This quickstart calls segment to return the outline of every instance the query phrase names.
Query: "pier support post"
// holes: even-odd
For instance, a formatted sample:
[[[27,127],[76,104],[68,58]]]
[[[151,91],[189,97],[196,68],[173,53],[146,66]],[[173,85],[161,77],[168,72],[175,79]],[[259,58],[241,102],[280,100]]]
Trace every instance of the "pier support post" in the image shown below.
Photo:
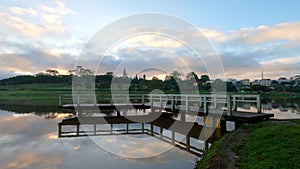
[[[160,108],[164,108],[163,107],[162,95],[159,96],[160,102]]]
[[[189,98],[190,97],[186,96],[186,110],[185,110],[187,114],[189,111]]]
[[[186,149],[189,150],[190,150],[190,136],[187,135],[186,138]]]
[[[214,110],[217,106],[217,99],[215,94],[213,98],[213,102]]]
[[[175,110],[174,101],[174,96],[173,95],[169,96],[171,97],[171,110],[174,111]]]
[[[80,95],[77,95],[77,100],[76,103],[77,101],[77,106],[80,106]]]
[[[163,136],[163,129],[164,128],[160,127],[160,137],[162,140]]]
[[[63,96],[59,95],[59,106],[62,106],[62,97]]]
[[[60,124],[58,124],[58,137],[61,137],[62,127],[62,125]]]
[[[154,96],[150,95],[150,105],[152,109],[153,107],[153,97]]]
[[[155,135],[153,133],[153,125],[151,123],[150,128],[151,132],[151,136]]]
[[[231,95],[227,95],[227,114],[228,116],[232,116],[232,106],[231,99]]]
[[[207,112],[207,104],[206,100],[207,102],[205,95],[204,98],[203,103],[204,111],[205,115]]]
[[[204,141],[204,151],[208,150],[209,146],[208,142],[206,141]]]
[[[236,111],[237,111],[237,105],[236,100],[236,96],[232,96],[233,98],[233,110]]]
[[[126,99],[127,101],[127,105],[131,104],[130,103],[130,99],[129,94]]]
[[[111,126],[110,131],[112,135],[113,132],[113,124],[111,124]]]
[[[186,114],[181,112],[180,115],[180,121],[182,122],[186,122]]]
[[[142,123],[142,132],[144,135],[144,123]]]
[[[76,127],[76,132],[77,136],[79,136],[80,128],[79,124],[77,124]]]
[[[96,135],[96,133],[97,129],[96,124],[94,124],[94,135]]]
[[[145,95],[142,95],[142,105],[146,104],[145,103]]]
[[[262,113],[261,102],[260,95],[257,95],[256,99],[257,105],[257,111],[258,113]]]
[[[175,133],[172,129],[172,144],[175,144]]]

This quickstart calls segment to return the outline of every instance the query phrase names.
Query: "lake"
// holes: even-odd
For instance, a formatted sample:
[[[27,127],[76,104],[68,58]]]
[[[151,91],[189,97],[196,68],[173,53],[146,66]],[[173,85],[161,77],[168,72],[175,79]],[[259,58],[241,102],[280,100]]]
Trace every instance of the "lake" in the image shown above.
[[[178,168],[194,168],[196,162],[200,157],[177,147],[172,146],[168,143],[159,139],[156,137],[152,137],[146,134],[118,135],[110,135],[82,137],[58,138],[57,128],[57,124],[66,118],[74,116],[72,113],[40,112],[23,113],[4,110],[0,110],[0,169],[21,168],[39,169],[50,168],[64,169],[101,168],[114,169],[119,168],[128,169],[134,168],[138,169],[157,168],[171,169]],[[276,118],[282,119],[289,118],[300,118],[299,105],[299,101],[288,101],[268,100],[263,102],[263,108],[265,113],[274,113]],[[245,111],[255,111],[255,106],[246,104],[244,105],[239,105],[238,110]],[[140,115],[146,113],[142,111],[127,111],[125,115]],[[192,143],[201,145],[202,144],[193,139]],[[140,128],[141,126],[132,125],[131,128]],[[125,126],[115,126],[116,129],[120,129]],[[203,120],[200,119],[197,123],[202,124]],[[115,116],[115,111],[108,114]],[[159,131],[159,129],[154,127],[154,131]],[[186,118],[187,122],[191,117]],[[149,129],[149,125],[144,127]],[[135,158],[140,156],[145,158]],[[133,148],[129,146],[135,145]]]

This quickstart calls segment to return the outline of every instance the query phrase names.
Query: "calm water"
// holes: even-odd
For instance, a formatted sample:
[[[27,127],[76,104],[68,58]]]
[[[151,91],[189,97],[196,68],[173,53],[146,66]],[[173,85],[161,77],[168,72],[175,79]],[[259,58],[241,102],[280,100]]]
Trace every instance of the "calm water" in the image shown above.
[[[88,137],[60,138],[57,137],[57,123],[63,119],[73,115],[68,113],[61,114],[53,113],[27,113],[25,114],[12,112],[4,110],[0,110],[0,169],[22,168],[35,169],[42,169],[46,168],[53,169],[59,168],[64,169],[100,168],[111,169],[123,168],[124,169],[130,169],[134,168],[139,169],[156,168],[173,169],[194,168],[195,162],[200,158],[178,148],[172,148],[166,152],[149,158],[128,158],[116,155],[107,151],[102,147],[95,144],[95,140]],[[139,145],[130,152],[122,152],[126,154],[133,153],[133,154],[155,152],[157,148],[168,146],[168,144],[158,139],[144,135],[139,135],[132,137],[106,136],[97,137],[98,141],[106,144],[102,145],[110,146],[114,145],[116,139],[124,139],[124,146],[136,143],[131,139],[142,139],[146,145]],[[286,118],[300,118],[299,102],[280,102],[272,100],[263,103],[263,108],[265,113],[275,113],[275,118],[283,119]],[[241,105],[238,109],[244,111],[256,111],[254,105],[246,105]],[[143,111],[126,111],[121,115],[130,115],[143,114]],[[187,115],[185,121],[191,121],[195,120]],[[196,120],[199,124],[203,124],[202,118]],[[88,116],[97,116],[97,114],[91,114]],[[113,111],[110,115],[115,115]],[[180,120],[180,116],[175,118]]]
[[[31,114],[18,114],[11,112],[0,110],[0,169],[7,169],[18,168],[41,169],[47,168],[51,169],[59,168],[63,169],[102,168],[110,169],[121,168],[125,169],[140,168],[146,169],[147,168],[193,168],[197,157],[177,148],[173,148],[165,153],[149,158],[133,159],[135,158],[126,158],[111,154],[94,143],[89,137],[71,138],[57,138],[57,123],[71,114],[61,114],[54,119],[48,117],[53,117],[52,114],[42,117]],[[140,151],[152,151],[153,147],[144,146]],[[153,137],[145,137],[146,142],[153,141]],[[109,137],[102,138],[107,141],[112,141]]]

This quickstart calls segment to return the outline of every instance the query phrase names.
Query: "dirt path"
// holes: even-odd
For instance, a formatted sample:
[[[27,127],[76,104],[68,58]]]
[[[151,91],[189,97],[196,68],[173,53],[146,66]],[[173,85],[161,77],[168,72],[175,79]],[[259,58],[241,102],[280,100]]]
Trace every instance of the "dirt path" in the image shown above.
[[[235,166],[236,160],[238,157],[234,151],[233,148],[242,144],[243,143],[243,139],[250,133],[247,130],[243,129],[238,129],[228,136],[225,140],[221,145],[220,149],[219,149],[217,154],[210,162],[210,169],[235,169],[239,167]]]

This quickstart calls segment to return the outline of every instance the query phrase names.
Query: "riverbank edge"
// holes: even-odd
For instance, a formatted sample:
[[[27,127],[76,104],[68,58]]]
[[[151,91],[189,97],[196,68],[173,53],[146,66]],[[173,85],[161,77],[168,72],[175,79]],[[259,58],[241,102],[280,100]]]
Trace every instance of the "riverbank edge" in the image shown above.
[[[245,124],[238,129],[232,132],[225,135],[220,139],[213,143],[211,147],[206,151],[205,151],[202,159],[196,162],[195,169],[205,169],[209,168],[210,169],[239,168],[241,161],[242,157],[241,148],[252,144],[247,141],[247,139],[251,133],[255,132],[263,128],[269,127],[275,125],[287,125],[285,124],[294,125],[298,125],[299,128],[300,123],[300,119],[282,120],[273,119],[268,121],[251,124]],[[290,136],[285,139],[292,139]],[[259,166],[262,167],[268,167],[266,166]],[[259,139],[265,139],[264,137]],[[253,161],[249,161],[250,164]],[[300,165],[299,163],[295,165]],[[254,152],[250,152],[253,154]],[[278,145],[273,145],[276,146]]]

